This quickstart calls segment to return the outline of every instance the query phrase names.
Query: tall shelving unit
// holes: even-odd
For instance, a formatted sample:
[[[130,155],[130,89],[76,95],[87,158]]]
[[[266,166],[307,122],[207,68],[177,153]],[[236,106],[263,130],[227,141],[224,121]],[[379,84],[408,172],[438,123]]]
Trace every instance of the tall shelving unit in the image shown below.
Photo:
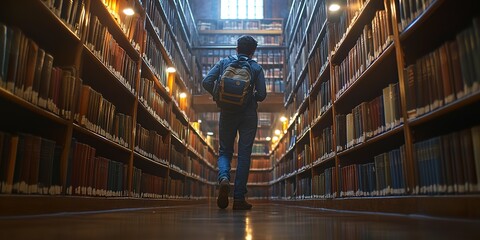
[[[285,29],[288,69],[286,84],[285,105],[290,119],[282,137],[271,153],[273,176],[270,189],[272,198],[288,203],[342,209],[474,217],[478,215],[478,172],[478,105],[478,60],[478,10],[473,9],[473,1],[465,1],[460,4],[449,0],[418,1],[412,6],[411,1],[393,0],[341,1],[342,9],[337,13],[327,12],[327,6],[331,1],[293,1]]]
[[[2,194],[0,199],[7,203],[40,195],[54,195],[53,202],[61,196],[120,197],[124,199],[155,198],[168,199],[207,199],[213,196],[216,174],[215,151],[196,126],[196,113],[191,109],[192,97],[189,88],[198,72],[190,66],[193,61],[191,39],[195,39],[197,30],[187,1],[123,1],[80,0],[63,2],[33,1],[28,3],[1,2],[2,54],[1,98],[3,117],[1,121],[2,143]],[[135,15],[125,16],[122,11],[125,6],[133,7]],[[175,67],[177,73],[167,73],[167,67]],[[67,201],[77,201],[74,197]]]

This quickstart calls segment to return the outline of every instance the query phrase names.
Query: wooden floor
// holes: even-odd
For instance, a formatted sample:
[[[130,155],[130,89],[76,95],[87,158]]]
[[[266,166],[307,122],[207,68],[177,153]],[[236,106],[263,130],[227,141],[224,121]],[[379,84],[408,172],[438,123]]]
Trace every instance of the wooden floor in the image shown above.
[[[261,239],[267,240],[290,239],[459,239],[480,239],[480,220],[459,220],[400,215],[382,215],[348,212],[341,212],[283,205],[267,204],[255,204],[251,211],[233,211],[230,207],[225,210],[220,210],[213,203],[199,205],[181,206],[143,209],[126,209],[111,211],[54,214],[16,217],[0,217],[0,239],[113,239],[117,240],[126,239],[223,239],[227,240],[240,239]]]

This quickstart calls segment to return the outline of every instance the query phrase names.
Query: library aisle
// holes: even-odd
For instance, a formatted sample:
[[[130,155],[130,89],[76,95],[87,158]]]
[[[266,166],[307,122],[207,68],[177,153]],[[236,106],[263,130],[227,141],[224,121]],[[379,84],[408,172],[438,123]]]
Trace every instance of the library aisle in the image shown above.
[[[212,204],[142,209],[126,209],[115,211],[93,212],[36,216],[16,218],[0,218],[0,239],[117,239],[262,239],[266,240],[289,239],[463,239],[480,239],[480,221],[431,218],[418,216],[396,215],[362,214],[347,212],[340,212],[294,206],[256,203],[251,211],[232,211],[231,207],[224,210],[219,210],[212,201]]]

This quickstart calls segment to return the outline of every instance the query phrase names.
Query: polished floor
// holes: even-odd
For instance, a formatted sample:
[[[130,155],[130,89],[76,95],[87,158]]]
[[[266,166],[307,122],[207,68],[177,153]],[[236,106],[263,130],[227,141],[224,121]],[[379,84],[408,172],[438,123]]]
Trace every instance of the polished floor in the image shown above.
[[[221,239],[226,240],[241,239],[250,240],[256,239],[267,240],[290,239],[459,239],[480,239],[480,221],[464,220],[454,220],[409,216],[363,214],[348,212],[340,212],[282,205],[266,204],[255,204],[251,211],[232,211],[231,207],[225,210],[218,209],[212,204],[144,209],[129,209],[100,212],[70,213],[12,218],[0,218],[0,239],[109,239]]]

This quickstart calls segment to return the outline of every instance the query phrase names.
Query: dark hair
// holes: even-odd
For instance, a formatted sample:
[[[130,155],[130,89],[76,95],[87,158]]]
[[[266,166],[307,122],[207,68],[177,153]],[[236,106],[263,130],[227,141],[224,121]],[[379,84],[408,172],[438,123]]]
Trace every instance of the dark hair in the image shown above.
[[[257,47],[257,42],[253,37],[246,35],[244,35],[237,39],[237,50],[239,54],[241,54],[252,55],[255,51]]]

